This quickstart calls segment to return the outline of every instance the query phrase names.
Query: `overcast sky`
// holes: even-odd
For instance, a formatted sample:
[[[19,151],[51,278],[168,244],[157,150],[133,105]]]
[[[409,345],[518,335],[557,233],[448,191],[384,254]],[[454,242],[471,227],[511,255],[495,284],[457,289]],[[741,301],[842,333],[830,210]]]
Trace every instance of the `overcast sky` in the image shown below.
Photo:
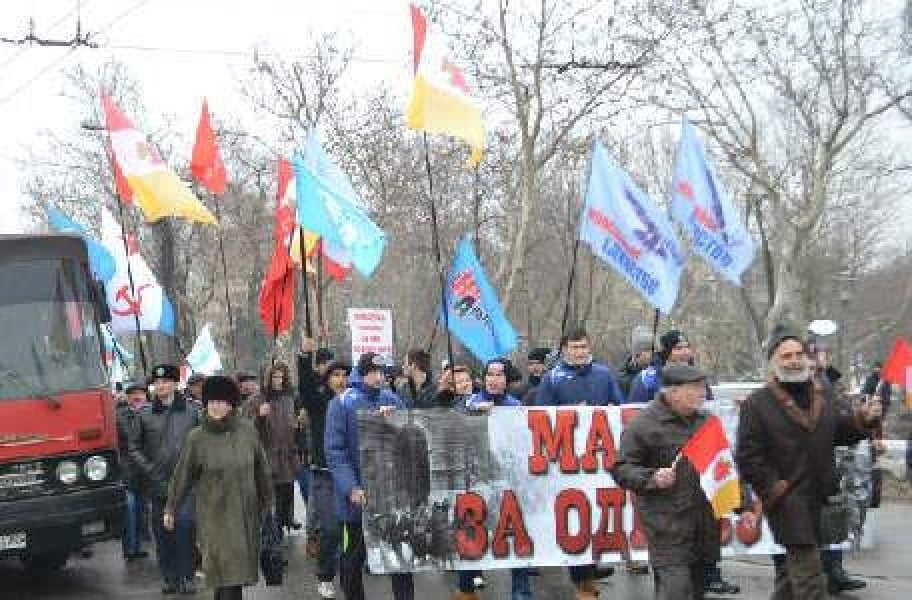
[[[64,69],[80,63],[92,68],[114,58],[124,63],[143,88],[143,100],[150,112],[176,116],[175,126],[192,141],[202,97],[207,95],[212,111],[241,114],[248,108],[238,91],[237,76],[250,66],[255,46],[289,57],[305,53],[311,32],[339,31],[353,41],[357,52],[347,79],[355,86],[387,81],[397,90],[407,82],[411,36],[407,0],[80,0],[1,0],[0,5],[0,37],[21,38],[28,33],[29,19],[33,19],[37,38],[72,39],[80,13],[83,32],[91,32],[103,48],[78,50],[0,44],[0,203],[0,232],[18,231],[25,227],[18,215],[21,182],[15,162],[35,140],[40,129],[72,128],[78,119],[70,102],[61,97]]]

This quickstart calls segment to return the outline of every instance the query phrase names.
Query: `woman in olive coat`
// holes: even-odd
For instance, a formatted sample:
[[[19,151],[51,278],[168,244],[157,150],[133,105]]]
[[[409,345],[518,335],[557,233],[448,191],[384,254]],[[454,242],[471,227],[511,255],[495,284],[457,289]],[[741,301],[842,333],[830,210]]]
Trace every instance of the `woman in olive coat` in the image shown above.
[[[206,379],[203,388],[204,417],[200,426],[188,434],[170,485],[164,516],[165,528],[174,527],[174,509],[192,489],[196,492],[196,515],[197,531],[207,586],[215,588],[215,600],[238,600],[242,598],[242,586],[258,582],[261,525],[264,514],[271,509],[273,501],[273,487],[267,459],[255,429],[249,421],[238,416],[235,410],[240,401],[240,394],[236,383],[228,377],[214,376]]]

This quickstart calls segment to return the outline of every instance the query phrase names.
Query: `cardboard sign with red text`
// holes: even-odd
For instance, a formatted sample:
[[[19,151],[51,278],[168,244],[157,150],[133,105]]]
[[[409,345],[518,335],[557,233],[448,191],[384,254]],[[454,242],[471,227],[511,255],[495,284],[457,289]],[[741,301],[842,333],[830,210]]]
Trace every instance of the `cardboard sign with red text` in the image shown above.
[[[391,311],[383,309],[364,309],[348,308],[348,319],[351,331],[352,351],[352,363],[356,364],[361,355],[367,353],[374,353],[382,355],[388,364],[393,364],[393,333]]]
[[[609,472],[615,460],[623,425],[638,414],[638,407],[495,408],[489,416],[462,415],[454,411],[403,411],[388,417],[363,413],[359,419],[361,471],[368,501],[363,523],[371,572],[382,573],[444,569],[492,569],[522,566],[550,566],[621,562],[626,559],[647,560],[646,541],[630,493],[618,487]],[[721,526],[726,553],[768,554],[776,550],[762,517],[759,527],[746,527],[735,514]]]

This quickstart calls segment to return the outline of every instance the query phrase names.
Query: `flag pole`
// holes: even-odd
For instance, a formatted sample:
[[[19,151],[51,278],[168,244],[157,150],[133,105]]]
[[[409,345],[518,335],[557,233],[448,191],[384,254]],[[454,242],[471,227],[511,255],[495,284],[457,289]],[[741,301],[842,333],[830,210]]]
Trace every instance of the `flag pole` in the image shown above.
[[[571,267],[568,279],[567,289],[561,327],[561,340],[567,331],[567,324],[569,316],[570,303],[573,285],[575,280],[578,253],[580,242],[579,236],[577,236],[573,246]]]
[[[652,333],[652,342],[651,340],[652,348],[652,353],[654,354],[656,350],[655,341],[657,337],[660,318],[660,309],[655,309],[654,313],[654,317]]]
[[[316,264],[316,273],[315,294],[318,331],[317,330],[318,342],[318,347],[323,347],[324,338],[326,334],[323,307],[323,240],[321,239],[316,242],[316,256],[315,260]]]
[[[429,143],[427,133],[422,134],[425,153],[425,164],[428,181],[429,200],[432,231],[432,241],[434,248],[436,263],[440,285],[442,314],[447,345],[447,356],[450,367],[454,367],[454,358],[452,340],[449,324],[448,305],[446,290],[446,278],[443,265],[439,237],[439,233],[433,182]]]
[[[128,233],[126,226],[125,213],[123,207],[123,202],[118,197],[117,202],[121,228],[122,239],[126,261],[127,274],[132,302],[140,302],[142,299],[137,299],[130,257],[130,250],[127,238]],[[134,318],[136,341],[144,377],[148,378],[148,366],[141,333],[141,327],[138,309],[131,304],[131,308]]]
[[[307,277],[306,251],[304,235],[304,229],[299,226],[299,248],[301,260],[301,273],[302,277],[305,326],[305,333],[308,338],[313,338],[313,333],[311,319],[311,315],[309,293]]]
[[[226,258],[223,240],[222,223],[222,218],[220,212],[220,203],[217,197],[214,200],[215,214],[218,225],[217,235],[223,275],[224,293],[229,324],[230,334],[232,349],[232,364],[235,371],[237,367],[237,343],[235,326],[232,307],[230,299],[227,266]]]

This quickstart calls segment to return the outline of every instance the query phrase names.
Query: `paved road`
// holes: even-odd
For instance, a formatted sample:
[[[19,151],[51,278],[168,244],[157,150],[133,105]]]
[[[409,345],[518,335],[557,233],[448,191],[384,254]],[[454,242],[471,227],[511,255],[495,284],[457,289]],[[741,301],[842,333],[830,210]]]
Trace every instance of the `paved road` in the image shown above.
[[[0,600],[83,600],[124,599],[147,600],[160,599],[159,582],[153,560],[127,565],[122,562],[118,543],[108,543],[97,546],[93,557],[74,559],[62,573],[40,580],[30,578],[13,563],[0,563]],[[891,504],[871,513],[876,532],[875,547],[847,560],[848,570],[865,578],[870,586],[860,594],[839,596],[846,600],[912,599],[912,504]],[[290,559],[291,563],[286,585],[278,588],[259,587],[248,589],[245,596],[249,600],[315,600],[313,565],[303,552],[303,537],[293,538]],[[743,593],[736,597],[746,600],[768,599],[771,591],[772,570],[767,559],[760,559],[728,561],[723,564],[724,573],[743,587]],[[601,599],[647,600],[652,597],[651,578],[623,574],[606,579],[601,585]],[[537,599],[573,599],[572,588],[562,570],[544,569],[541,576],[533,579]],[[447,573],[416,576],[417,599],[448,599],[453,588],[453,580]],[[489,575],[490,586],[481,595],[489,599],[509,599],[509,578],[504,572]],[[390,598],[388,583],[383,577],[367,577],[367,597],[373,600]],[[197,598],[212,597],[209,593],[200,593]]]

